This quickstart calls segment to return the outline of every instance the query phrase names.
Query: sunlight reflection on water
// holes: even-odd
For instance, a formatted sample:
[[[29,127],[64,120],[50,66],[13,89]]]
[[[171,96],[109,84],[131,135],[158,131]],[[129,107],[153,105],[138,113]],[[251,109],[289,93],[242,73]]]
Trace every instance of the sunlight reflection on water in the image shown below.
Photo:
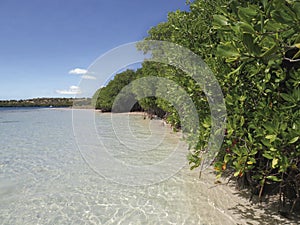
[[[205,180],[199,181],[196,174],[189,172],[188,167],[183,168],[178,174],[163,182],[148,186],[132,187],[111,182],[91,170],[82,158],[76,145],[72,130],[71,110],[45,109],[33,109],[31,110],[0,110],[1,121],[20,121],[16,123],[1,123],[0,128],[0,220],[2,224],[234,224],[233,219],[220,210],[228,200],[225,195],[221,202],[215,198],[209,199],[207,193],[214,196],[214,189],[207,190],[211,184],[205,184]],[[148,124],[138,116],[134,116],[132,125],[136,130],[136,135],[148,135]],[[123,151],[115,151],[120,146],[115,142],[116,149],[110,149],[111,153],[130,162],[140,163],[141,155],[137,154],[137,158],[133,158]],[[169,139],[164,144],[166,149],[178,141],[178,137],[174,135],[167,135]],[[99,126],[108,123],[108,116],[100,113],[96,119]],[[105,125],[98,131],[103,133],[103,137],[109,139],[110,131],[105,132]],[[160,155],[149,153],[146,159],[152,161],[151,157],[164,157],[164,153]],[[157,132],[161,132],[161,127],[153,125]]]

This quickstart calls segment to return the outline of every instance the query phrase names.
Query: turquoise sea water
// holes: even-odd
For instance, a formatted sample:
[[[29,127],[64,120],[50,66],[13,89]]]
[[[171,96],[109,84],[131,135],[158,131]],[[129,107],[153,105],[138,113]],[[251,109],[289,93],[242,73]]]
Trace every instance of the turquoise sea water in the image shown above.
[[[197,174],[190,172],[187,166],[174,175],[157,183],[143,186],[134,186],[118,183],[117,174],[108,177],[94,170],[92,166],[87,163],[79,149],[73,132],[72,119],[72,110],[60,109],[26,108],[2,108],[0,112],[0,224],[143,224],[235,224],[234,220],[228,213],[225,206],[229,201],[224,194],[224,199],[210,197],[206,194],[214,197],[214,189],[210,188],[211,184],[206,184],[205,180],[199,181]],[[140,166],[166,157],[178,143],[179,136],[171,132],[170,128],[163,126],[161,121],[157,120],[152,121],[146,120],[140,115],[130,115],[130,128],[137,139],[126,143],[128,132],[124,132],[124,137],[122,137],[122,118],[129,115],[119,115],[117,124],[120,128],[116,133],[109,129],[110,119],[110,114],[96,113],[95,123],[100,139],[103,138],[107,151],[113,156],[122,161]],[[150,149],[156,149],[156,154],[150,151],[129,153],[124,150],[126,146],[131,148],[149,149],[149,140],[144,146],[138,141],[140,137],[147,137],[151,132],[164,137],[162,142],[154,143]],[[114,166],[108,164],[106,170],[113,170]],[[186,149],[181,149],[185,153]]]

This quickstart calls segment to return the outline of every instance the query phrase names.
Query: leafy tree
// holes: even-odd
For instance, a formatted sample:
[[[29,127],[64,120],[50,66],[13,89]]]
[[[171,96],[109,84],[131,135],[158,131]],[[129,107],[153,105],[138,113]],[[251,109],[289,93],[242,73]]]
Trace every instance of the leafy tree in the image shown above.
[[[177,11],[168,14],[168,21],[160,24],[149,31],[149,36],[145,39],[152,40],[159,40],[172,42],[178,44],[191,50],[195,53],[201,56],[210,67],[214,73],[221,77],[226,71],[230,71],[230,67],[222,60],[216,61],[214,58],[214,47],[218,41],[217,31],[212,29],[213,13],[215,13],[216,8],[224,2],[223,0],[215,1],[210,0],[206,1],[199,0],[194,2],[190,5],[191,12],[185,12]],[[188,157],[194,161],[190,161],[194,168],[200,165],[201,161],[199,154],[208,147],[208,139],[210,132],[210,113],[206,97],[201,89],[193,79],[181,70],[177,68],[152,62],[147,64],[143,65],[143,69],[149,71],[142,75],[152,74],[156,70],[156,76],[161,76],[174,81],[187,92],[195,104],[199,115],[199,138],[198,142],[190,141],[190,146],[193,154]],[[178,113],[174,107],[168,102],[162,99],[158,99],[153,103],[157,106],[166,111],[167,119],[174,127],[181,127],[181,121]],[[156,69],[152,70],[153,64],[156,65]],[[144,67],[148,67],[148,69],[144,69]]]
[[[220,14],[214,16],[214,27],[218,32],[220,39],[216,51],[219,60],[224,60],[231,68],[231,72],[225,75],[223,79],[228,85],[224,84],[224,90],[229,114],[226,141],[224,145],[226,152],[221,161],[217,163],[216,168],[219,172],[227,166],[234,169],[234,175],[248,181],[254,190],[258,192],[261,197],[266,184],[279,183],[283,194],[295,199],[295,203],[300,198],[300,181],[297,177],[300,173],[300,152],[299,145],[300,129],[299,104],[300,98],[298,61],[300,54],[299,48],[300,38],[300,3],[296,1],[286,1],[282,0],[270,1],[261,0],[244,3],[233,1],[219,8]],[[224,7],[232,9],[229,12]],[[293,210],[294,203],[290,209]]]
[[[296,203],[300,198],[300,152],[299,148],[300,128],[299,110],[300,92],[299,84],[300,48],[300,1],[277,0],[269,1],[265,0],[237,1],[212,1],[196,0],[190,6],[191,12],[183,12],[177,11],[169,14],[168,21],[160,24],[150,30],[147,39],[162,40],[173,42],[188,48],[202,57],[215,74],[224,92],[228,114],[226,134],[223,147],[215,164],[215,170],[221,174],[226,169],[232,171],[234,176],[250,185],[254,193],[258,193],[261,197],[267,185],[278,185],[282,195],[294,199],[290,211],[292,211]],[[169,79],[175,80],[190,93],[196,103],[200,115],[199,138],[198,146],[193,146],[192,153],[188,157],[193,169],[201,164],[201,152],[207,148],[207,141],[210,131],[210,119],[205,97],[199,88],[184,73],[169,66],[158,65],[153,71],[152,65],[147,64],[148,70],[144,75],[151,74],[156,71],[157,76],[163,76]],[[152,102],[172,115],[171,123],[176,124],[180,123],[178,116],[174,113],[174,109],[168,107],[169,103],[159,99]]]
[[[95,94],[93,98],[93,99],[97,99],[96,104],[96,109],[100,109],[104,112],[110,112],[112,109],[115,100],[118,95],[125,86],[129,85],[132,81],[136,79],[136,74],[139,73],[132,70],[127,70],[125,71],[120,73],[115,76],[113,80],[110,81],[107,85],[107,86],[100,88]],[[119,98],[124,98],[122,99],[118,99],[118,105],[114,108],[119,112],[123,112],[129,100],[135,99],[135,97],[131,91],[132,90],[127,90],[130,92],[126,93],[123,92],[123,96],[119,96]],[[136,103],[133,108],[131,110],[133,111],[140,110],[140,106]]]

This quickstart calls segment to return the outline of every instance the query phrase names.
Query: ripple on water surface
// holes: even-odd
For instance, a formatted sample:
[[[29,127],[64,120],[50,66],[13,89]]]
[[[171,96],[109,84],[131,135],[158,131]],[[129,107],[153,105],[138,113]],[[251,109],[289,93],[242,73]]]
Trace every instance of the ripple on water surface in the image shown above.
[[[72,119],[70,110],[37,109],[35,110],[20,110],[0,111],[0,200],[0,220],[2,224],[189,224],[236,224],[237,222],[229,211],[228,206],[232,200],[230,195],[221,189],[213,188],[211,176],[208,172],[206,178],[198,180],[197,175],[186,167],[169,179],[156,184],[138,187],[132,187],[112,182],[91,170],[82,158],[76,144],[72,129]],[[105,143],[110,153],[128,162],[140,163],[141,159],[145,162],[165,157],[172,149],[168,149],[171,145],[170,143],[178,142],[178,137],[174,135],[169,135],[165,143],[163,143],[165,152],[154,154],[150,151],[136,152],[136,158],[129,152],[121,151],[121,144],[116,141],[111,145],[107,142]],[[108,141],[114,133],[113,131],[105,128],[111,118],[107,115],[98,114],[96,118],[96,126],[100,136]],[[133,116],[132,132],[139,137],[149,135],[149,124],[139,116]],[[162,128],[157,120],[151,126],[159,133]],[[3,122],[5,121],[19,121],[17,122]],[[110,147],[115,145],[115,149]]]

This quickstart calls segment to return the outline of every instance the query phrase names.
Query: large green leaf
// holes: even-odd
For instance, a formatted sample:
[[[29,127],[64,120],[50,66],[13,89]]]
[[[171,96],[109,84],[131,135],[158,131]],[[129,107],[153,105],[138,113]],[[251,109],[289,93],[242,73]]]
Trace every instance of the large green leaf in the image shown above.
[[[269,153],[263,153],[263,157],[267,158],[268,159],[273,159],[273,155],[272,157]]]
[[[271,12],[271,15],[272,17],[276,22],[286,24],[290,26],[293,24],[293,19],[291,15],[290,15],[286,12],[281,9],[279,10],[275,10]]]
[[[278,135],[272,134],[268,135],[266,135],[265,138],[271,141],[270,142],[270,143],[274,142],[276,140],[277,136]]]
[[[271,176],[267,176],[266,178],[273,181],[278,182],[283,181],[281,179],[276,176],[270,175]]]
[[[239,57],[240,55],[239,51],[231,44],[233,43],[228,42],[220,45],[218,45],[217,49],[217,53],[219,56],[226,57]]]
[[[285,93],[281,93],[281,97],[286,101],[292,103],[295,101],[294,98],[290,95]]]
[[[229,25],[228,20],[225,16],[221,15],[213,15],[213,24],[214,28],[218,28],[222,27],[227,26]]]
[[[256,44],[254,43],[254,39],[252,35],[248,33],[244,33],[243,36],[243,42],[246,47],[248,51],[256,56],[259,56],[261,51],[260,52],[260,47]]]
[[[279,48],[278,49],[277,43],[274,43],[273,46],[263,52],[260,57],[265,58],[263,59],[268,59],[271,55],[277,52]]]
[[[254,17],[256,16],[258,12],[252,7],[253,8],[248,7],[244,8],[245,7],[240,7],[238,10],[238,15],[241,20],[244,21],[250,22],[253,18]]]
[[[299,136],[298,136],[296,137],[295,137],[288,142],[291,144],[297,142],[299,140]]]
[[[254,27],[249,24],[250,23],[244,22],[240,22],[237,24],[239,27],[241,32],[243,33],[247,33],[254,34],[255,32],[255,31]]]

